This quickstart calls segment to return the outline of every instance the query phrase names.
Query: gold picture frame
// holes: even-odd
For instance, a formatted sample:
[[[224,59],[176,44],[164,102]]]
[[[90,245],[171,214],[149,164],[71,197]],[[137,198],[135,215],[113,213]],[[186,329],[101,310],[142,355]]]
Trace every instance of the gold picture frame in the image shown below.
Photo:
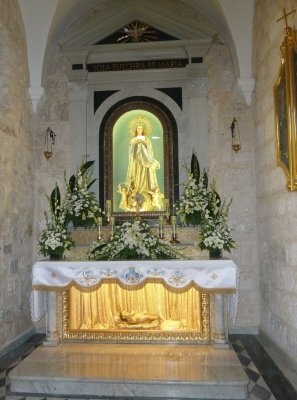
[[[295,33],[289,26],[285,30],[285,37],[281,47],[281,63],[276,81],[274,85],[274,91],[275,122],[276,130],[276,143],[277,165],[281,167],[285,174],[287,182],[286,186],[288,191],[293,191],[297,190],[297,145],[296,122],[296,104],[297,82],[297,47],[295,37]]]
[[[104,163],[100,163],[102,181],[100,185],[100,193],[105,195],[100,201],[105,205],[108,200],[110,209],[110,213],[117,218],[133,218],[136,216],[141,216],[145,218],[154,218],[171,212],[175,199],[175,189],[178,184],[178,173],[177,168],[173,166],[178,164],[177,159],[177,141],[174,137],[174,127],[170,118],[166,112],[158,105],[146,100],[131,100],[117,106],[110,113],[106,119],[104,126],[102,146],[103,147],[104,157],[99,158],[104,159]],[[152,124],[154,131],[154,126],[158,125],[160,133],[156,135],[155,131],[150,137],[154,151],[154,156],[161,165],[157,172],[157,177],[161,193],[159,203],[162,206],[150,209],[146,211],[125,210],[121,210],[119,205],[123,199],[123,195],[119,194],[119,186],[125,181],[127,174],[129,151],[129,142],[131,138],[129,132],[129,123],[134,119],[149,119]],[[121,178],[116,178],[116,170],[120,170]],[[159,135],[159,150],[156,145],[158,141],[153,142]],[[121,143],[118,151],[114,143]],[[120,164],[122,160],[124,164]],[[123,120],[122,124],[119,123]]]

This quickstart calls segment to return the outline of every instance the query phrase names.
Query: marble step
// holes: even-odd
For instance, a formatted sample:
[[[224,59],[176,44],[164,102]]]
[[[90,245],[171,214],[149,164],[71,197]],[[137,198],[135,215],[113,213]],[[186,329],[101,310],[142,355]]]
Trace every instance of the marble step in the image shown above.
[[[89,397],[114,399],[118,398],[183,399],[223,399],[242,400],[247,398],[247,389],[248,379],[233,349],[220,350],[204,345],[183,345],[95,344],[86,343],[82,344],[68,343],[63,343],[56,347],[39,347],[10,372],[10,390],[13,395],[47,396],[84,398]]]

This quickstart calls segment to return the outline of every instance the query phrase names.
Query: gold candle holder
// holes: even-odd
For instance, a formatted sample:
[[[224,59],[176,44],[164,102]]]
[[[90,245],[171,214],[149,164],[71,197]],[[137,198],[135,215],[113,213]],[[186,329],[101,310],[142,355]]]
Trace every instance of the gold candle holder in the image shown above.
[[[172,238],[170,242],[173,243],[181,243],[177,240],[176,225],[176,216],[171,216],[172,235]]]

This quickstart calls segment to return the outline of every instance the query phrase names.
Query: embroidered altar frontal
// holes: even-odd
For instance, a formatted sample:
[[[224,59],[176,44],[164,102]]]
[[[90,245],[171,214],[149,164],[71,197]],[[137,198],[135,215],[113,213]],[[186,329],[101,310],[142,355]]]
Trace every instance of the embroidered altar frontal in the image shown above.
[[[60,315],[59,332],[60,339],[64,341],[150,342],[167,342],[208,343],[210,339],[210,292],[232,293],[236,292],[236,266],[229,260],[220,263],[210,260],[168,260],[162,261],[58,262],[39,262],[33,266],[33,288],[32,317],[37,320],[43,313],[41,296],[48,291],[58,292],[57,314]]]

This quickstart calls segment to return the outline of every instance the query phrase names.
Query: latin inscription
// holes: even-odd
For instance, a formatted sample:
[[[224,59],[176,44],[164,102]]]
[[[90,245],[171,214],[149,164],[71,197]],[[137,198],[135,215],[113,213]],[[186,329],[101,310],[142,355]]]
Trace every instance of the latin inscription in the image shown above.
[[[174,59],[172,60],[161,60],[147,61],[127,62],[105,63],[95,63],[86,65],[89,72],[109,72],[129,70],[159,69],[184,68],[188,63],[188,59]]]

